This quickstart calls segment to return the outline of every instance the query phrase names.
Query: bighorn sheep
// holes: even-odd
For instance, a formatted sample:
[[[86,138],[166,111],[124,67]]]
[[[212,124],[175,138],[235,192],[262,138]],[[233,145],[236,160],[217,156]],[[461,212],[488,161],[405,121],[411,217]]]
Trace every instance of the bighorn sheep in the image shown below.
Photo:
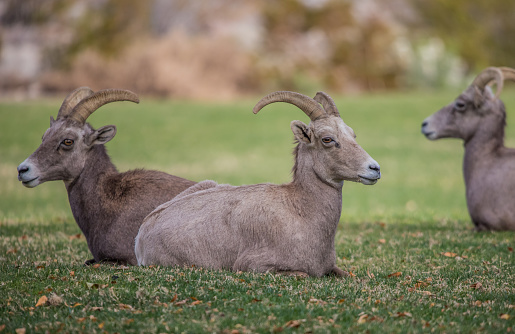
[[[480,73],[468,88],[451,103],[424,120],[422,124],[422,132],[428,139],[433,140],[441,138],[459,138],[464,140],[465,153],[463,163],[463,171],[466,189],[466,197],[469,214],[477,230],[515,230],[515,149],[505,148],[504,143],[504,133],[506,113],[504,104],[498,97],[502,90],[505,79],[515,80],[515,69],[490,67]],[[494,95],[488,85],[492,80],[496,83],[497,91]]]
[[[341,276],[345,273],[336,266],[334,239],[342,208],[342,188],[344,180],[359,182],[369,185],[375,184],[380,177],[380,166],[356,143],[354,131],[343,122],[334,102],[327,94],[320,92],[312,99],[304,95],[292,92],[276,92],[268,95],[258,102],[253,111],[257,112],[270,103],[279,102],[291,103],[299,108],[312,120],[309,126],[300,121],[292,121],[291,125],[297,144],[294,151],[295,161],[292,172],[294,178],[290,183],[278,185],[268,183],[242,186],[218,185],[212,181],[200,182],[173,200],[160,206],[146,217],[136,238],[135,252],[139,265],[197,265],[205,268],[277,273],[317,276],[332,274]]]
[[[159,205],[168,201],[182,191],[195,184],[195,182],[161,172],[140,169],[119,173],[107,153],[104,145],[116,135],[116,127],[112,124],[95,130],[86,120],[93,112],[105,104],[116,101],[126,101],[139,102],[137,95],[127,90],[103,90],[95,93],[87,87],[81,87],[69,94],[64,101],[55,120],[51,117],[50,126],[45,133],[40,147],[18,166],[18,178],[24,186],[31,188],[47,181],[63,180],[66,187],[72,212],[77,223],[84,234],[94,259],[85,262],[89,264],[99,261],[114,261],[133,265],[137,263],[134,251],[134,239],[145,216]]]

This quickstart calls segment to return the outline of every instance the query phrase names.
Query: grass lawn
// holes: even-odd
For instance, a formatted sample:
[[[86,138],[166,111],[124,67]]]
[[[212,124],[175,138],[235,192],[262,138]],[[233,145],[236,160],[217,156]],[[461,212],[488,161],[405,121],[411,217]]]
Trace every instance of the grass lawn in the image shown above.
[[[503,333],[515,330],[515,238],[513,233],[475,233],[467,213],[461,169],[462,143],[457,140],[428,141],[420,133],[420,124],[424,118],[452,100],[459,92],[395,94],[335,98],[342,117],[356,132],[358,142],[381,166],[383,178],[372,187],[346,182],[343,189],[343,211],[336,239],[338,266],[353,273],[351,278],[337,279],[332,277],[303,279],[266,274],[238,273],[205,270],[201,268],[131,267],[105,265],[83,266],[84,260],[91,258],[85,240],[72,218],[63,182],[49,182],[32,189],[25,188],[16,180],[16,167],[37,148],[52,116],[56,116],[61,101],[0,102],[0,333],[35,332],[139,333],[174,332],[200,333],[205,332],[245,333],[250,332],[318,333],[333,332],[422,332]],[[236,185],[264,182],[289,182],[292,164],[293,136],[288,124],[296,118],[308,123],[308,118],[294,107],[286,104],[273,104],[254,116],[250,110],[260,97],[226,103],[155,100],[142,97],[140,105],[121,103],[104,106],[88,119],[95,128],[114,123],[118,129],[117,135],[107,146],[114,162],[121,171],[141,167],[161,170],[197,181],[208,179]],[[508,111],[507,146],[515,146],[515,91],[506,89],[502,96]]]

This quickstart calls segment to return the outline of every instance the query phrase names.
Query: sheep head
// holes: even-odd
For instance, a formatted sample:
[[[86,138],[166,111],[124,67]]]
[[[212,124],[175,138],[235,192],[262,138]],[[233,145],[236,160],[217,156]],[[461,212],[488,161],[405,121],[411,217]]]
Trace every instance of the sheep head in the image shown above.
[[[369,185],[375,184],[381,176],[379,164],[369,156],[367,152],[357,144],[354,130],[344,123],[332,98],[322,92],[318,92],[314,99],[299,93],[280,91],[267,95],[257,103],[253,110],[255,114],[268,104],[276,102],[285,102],[295,105],[305,113],[311,120],[309,125],[297,120],[291,122],[291,128],[298,143],[296,150],[297,154],[294,170],[294,180],[297,173],[303,173],[302,169],[313,170],[322,181],[340,187],[344,180],[359,182]],[[306,161],[306,164],[301,164],[299,160]]]
[[[63,102],[55,120],[51,116],[50,125],[43,136],[41,145],[23,162],[18,167],[18,178],[25,187],[34,187],[46,181],[59,180],[70,182],[80,174],[84,166],[87,156],[87,152],[95,145],[104,144],[111,140],[116,134],[116,127],[112,125],[105,126],[95,130],[86,122],[87,118],[96,110],[105,104],[116,101],[131,101],[139,104],[138,95],[126,90],[115,90],[111,89],[99,91],[95,93],[87,87],[81,87],[69,94]]]
[[[484,70],[477,76],[469,87],[451,103],[444,107],[434,114],[425,119],[422,125],[422,132],[428,139],[433,140],[444,138],[460,138],[467,141],[474,136],[480,126],[490,126],[495,127],[501,122],[504,126],[504,120],[505,116],[504,105],[498,97],[502,91],[504,80],[515,80],[515,70],[504,67],[489,67]],[[495,95],[489,86],[487,86],[494,81],[497,87]],[[488,129],[494,131],[497,129]]]

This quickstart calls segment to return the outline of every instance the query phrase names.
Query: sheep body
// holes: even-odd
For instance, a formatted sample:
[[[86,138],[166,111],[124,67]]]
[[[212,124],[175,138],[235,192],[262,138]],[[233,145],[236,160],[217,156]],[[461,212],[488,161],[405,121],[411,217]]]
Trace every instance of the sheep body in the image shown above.
[[[32,188],[47,181],[61,180],[65,183],[72,212],[75,219],[86,239],[90,250],[94,258],[85,262],[89,264],[99,261],[114,261],[133,265],[137,263],[134,251],[134,239],[145,216],[159,205],[171,199],[182,191],[195,184],[195,182],[161,172],[141,169],[119,173],[106,152],[105,144],[116,135],[116,126],[105,126],[96,130],[85,122],[86,118],[101,105],[121,99],[128,99],[136,103],[137,99],[133,93],[126,97],[128,91],[102,91],[94,93],[87,88],[79,88],[68,96],[63,103],[56,120],[51,119],[51,126],[45,133],[41,144],[37,150],[18,166],[18,177],[24,186]]]
[[[504,134],[506,113],[504,103],[498,98],[503,86],[503,81],[507,79],[515,80],[515,70],[507,68],[496,68],[490,67],[480,73],[469,87],[451,103],[424,120],[422,127],[422,132],[428,139],[433,140],[444,138],[458,138],[464,141],[465,152],[463,162],[463,172],[466,190],[467,207],[472,221],[477,230],[515,230],[515,150],[504,146]],[[487,84],[495,80],[498,93],[494,94]]]
[[[237,271],[295,273],[319,276],[330,274],[343,275],[343,271],[336,266],[336,255],[334,247],[334,238],[341,213],[343,180],[359,181],[365,184],[374,184],[380,177],[379,166],[355,141],[353,131],[340,118],[333,101],[321,92],[316,98],[322,102],[331,113],[325,111],[312,99],[295,95],[287,94],[285,98],[275,94],[273,102],[283,101],[296,104],[313,119],[309,126],[299,121],[292,121],[291,126],[298,143],[294,152],[295,158],[292,182],[280,185],[272,184],[261,184],[240,186],[218,185],[212,181],[204,181],[179,195],[173,200],[160,206],[146,217],[136,238],[135,251],[139,265],[194,265],[214,269],[227,269]],[[308,105],[303,105],[294,99],[308,100]]]

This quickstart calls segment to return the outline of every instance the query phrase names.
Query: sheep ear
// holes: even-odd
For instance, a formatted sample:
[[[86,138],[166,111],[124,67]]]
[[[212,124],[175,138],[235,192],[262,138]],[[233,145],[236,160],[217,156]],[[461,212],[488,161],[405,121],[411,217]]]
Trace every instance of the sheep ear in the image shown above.
[[[50,118],[50,126],[52,126],[53,125],[55,121],[53,117],[51,115]]]
[[[100,144],[104,144],[110,141],[115,136],[116,132],[116,126],[112,125],[108,125],[100,128],[96,130],[92,133],[86,138],[86,144],[89,146]]]
[[[295,120],[297,121],[292,121],[290,125],[295,137],[299,142],[303,142],[307,144],[311,143],[312,141],[312,133],[311,131],[305,123]]]

